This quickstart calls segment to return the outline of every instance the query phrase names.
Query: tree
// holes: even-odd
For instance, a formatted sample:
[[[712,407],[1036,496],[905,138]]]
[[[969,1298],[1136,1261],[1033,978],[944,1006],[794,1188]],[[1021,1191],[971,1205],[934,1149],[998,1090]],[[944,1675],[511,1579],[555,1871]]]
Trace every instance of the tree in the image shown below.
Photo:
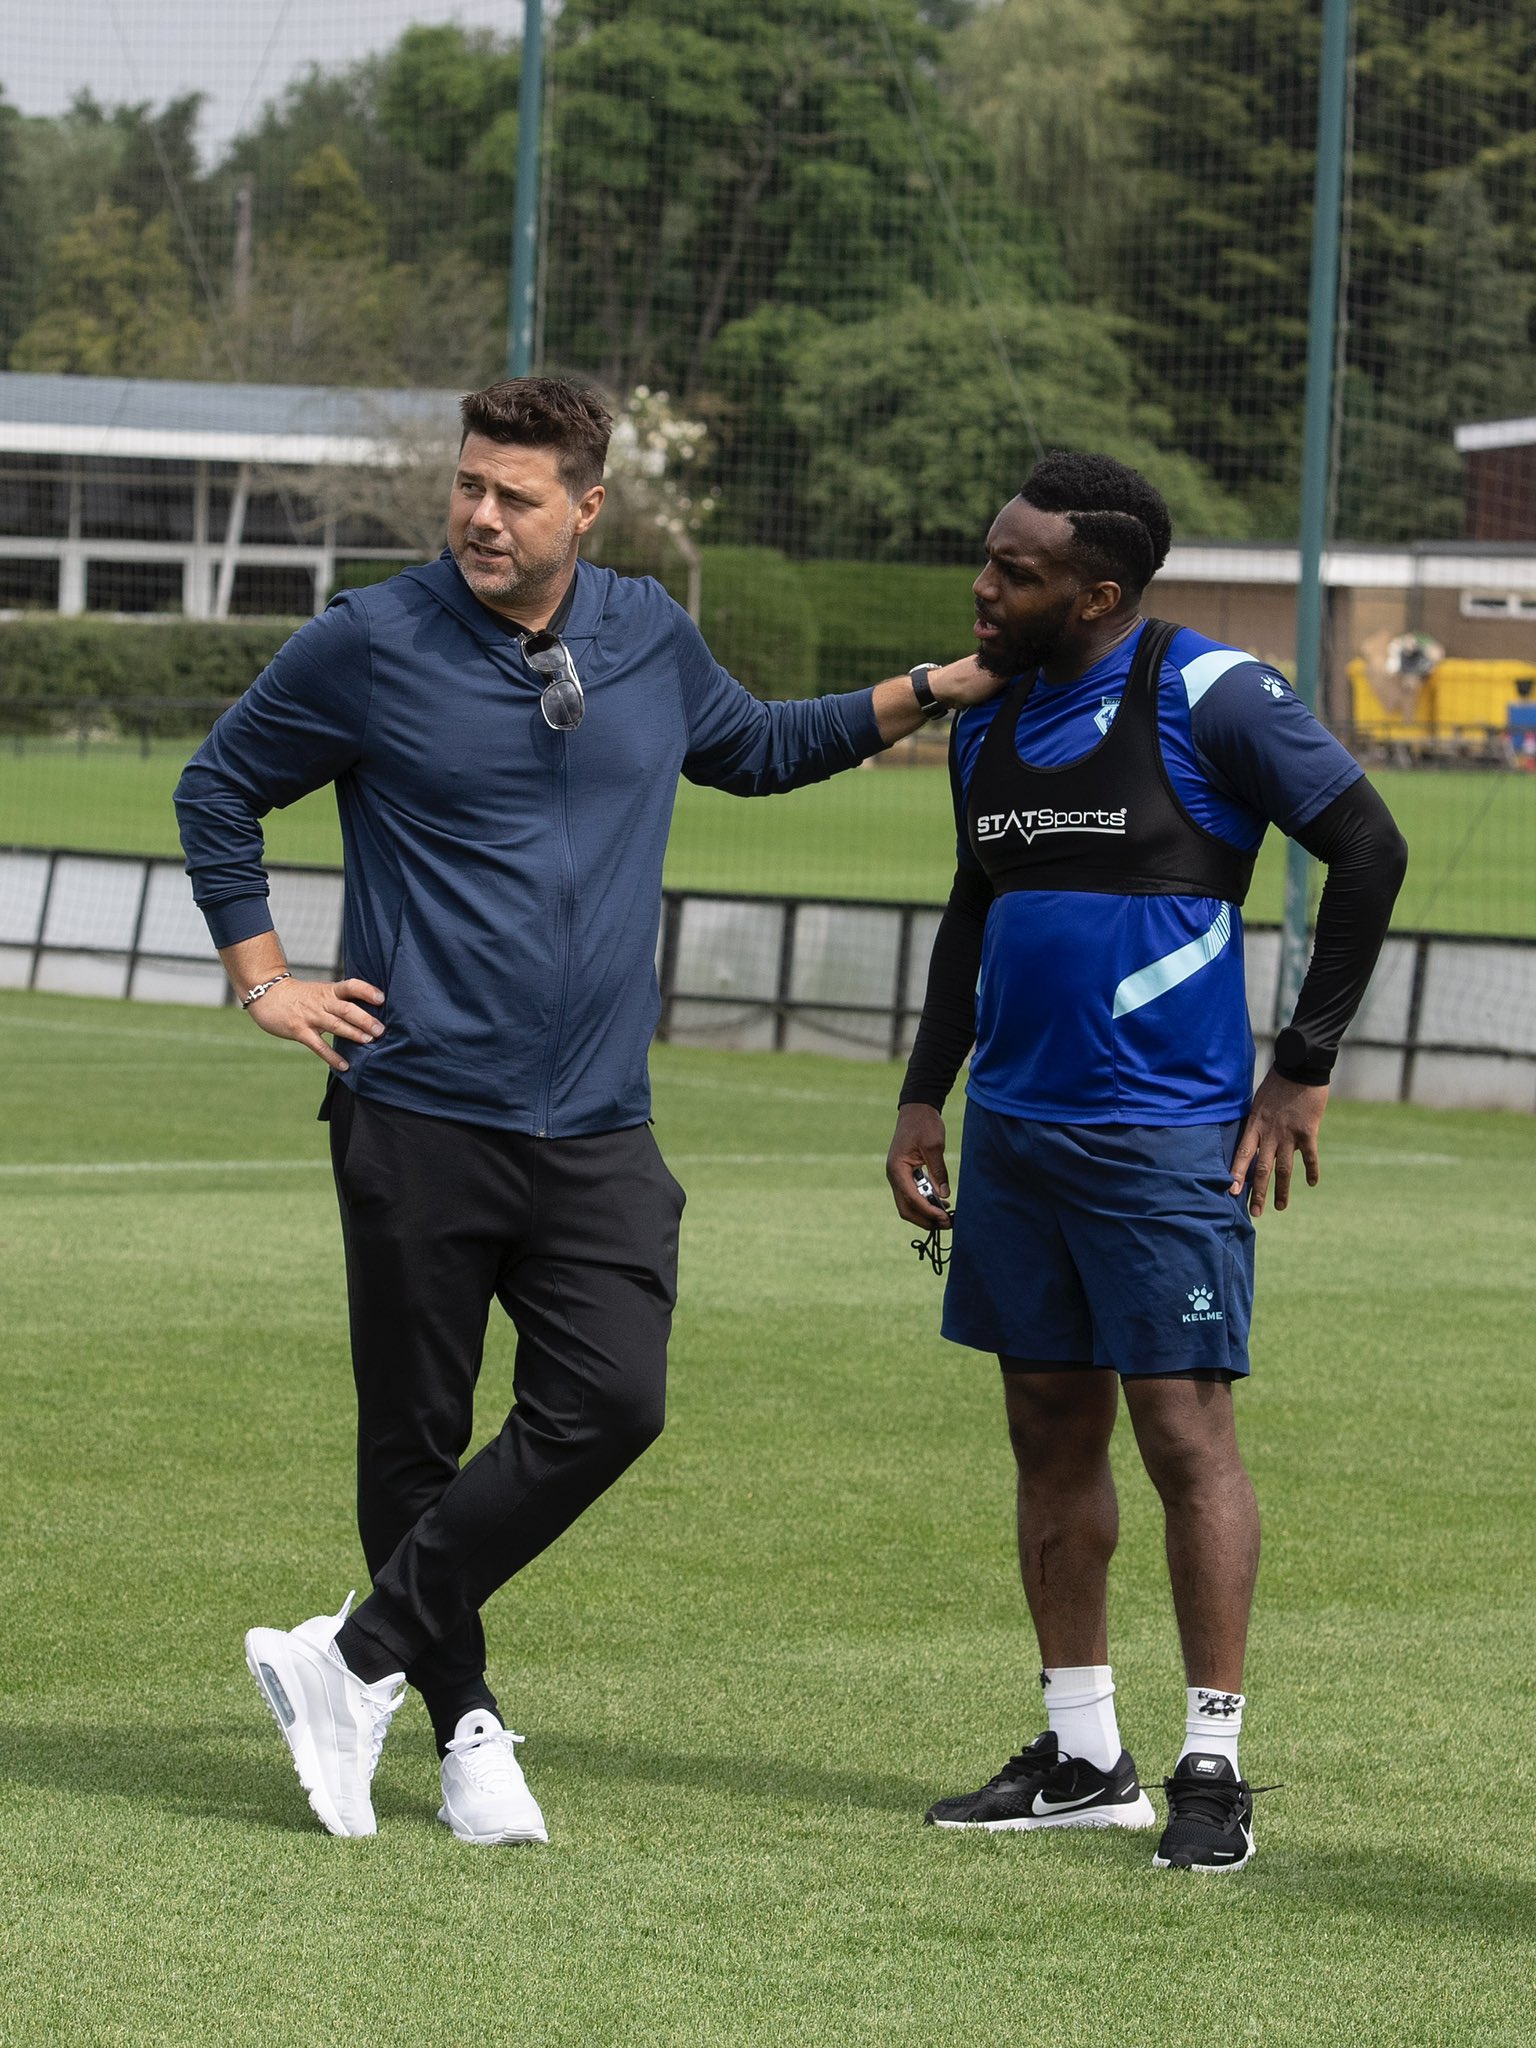
[[[487,198],[485,178],[465,162],[450,170],[444,163],[479,147],[481,134],[467,131],[451,142],[463,113],[451,107],[433,125],[425,109],[426,83],[400,78],[399,50],[408,46],[422,57],[421,32],[409,32],[396,52],[330,73],[314,69],[290,85],[280,100],[266,107],[256,128],[233,142],[212,183],[225,196],[247,178],[255,185],[257,236],[270,236],[283,225],[294,175],[326,145],[338,149],[356,173],[363,192],[383,222],[387,255],[393,261],[417,262],[455,246],[475,255],[492,204],[501,204],[492,239],[494,260],[505,270],[510,233],[509,186]],[[473,43],[466,32],[452,27],[443,33],[463,40],[468,61],[474,61]],[[379,110],[386,95],[391,109],[387,118]]]
[[[150,103],[116,106],[109,119],[118,139],[116,162],[106,196],[116,205],[127,207],[145,222],[186,203],[201,185],[195,133],[203,102],[202,94],[194,93],[170,102],[156,115]]]
[[[123,204],[117,189],[129,128],[99,105],[88,92],[79,92],[65,114],[55,117],[22,117],[0,104],[0,363],[8,360],[11,347],[38,314],[43,283],[43,252],[105,200]],[[159,206],[165,202],[162,179]]]
[[[946,117],[932,75],[942,45],[909,0],[885,0],[873,20],[869,0],[767,0],[752,9],[725,0],[571,0],[561,13],[554,43],[552,204],[555,218],[546,331],[550,356],[595,370],[611,387],[664,384],[691,406],[707,401],[711,350],[726,328],[770,302],[811,309],[835,319],[861,320],[915,287],[938,300],[963,300],[970,288],[907,107],[905,85],[951,201],[968,224],[974,259],[992,289],[1061,295],[1065,287],[1041,224],[1005,209],[985,143]]]
[[[24,175],[21,115],[0,96],[0,363],[7,359],[11,346],[30,318],[38,286],[39,248]]]
[[[1123,216],[1109,286],[1149,393],[1173,413],[1182,444],[1252,506],[1263,532],[1294,532],[1304,377],[1318,89],[1319,17],[1316,0],[1125,0],[1142,62],[1122,96],[1137,161],[1137,205]],[[1528,270],[1536,253],[1536,0],[1357,0],[1346,302],[1346,362],[1357,417],[1377,409],[1400,280],[1412,278],[1424,220],[1436,189],[1453,172],[1476,171],[1496,224],[1514,237],[1507,260]]]
[[[913,297],[902,310],[864,324],[809,331],[793,352],[785,409],[799,431],[809,551],[913,561],[971,560],[998,505],[1018,489],[1033,458],[1030,425],[996,357],[989,320],[977,311],[952,312],[939,324],[926,303]],[[1037,431],[1048,446],[1099,449],[1143,469],[1167,496],[1178,530],[1188,537],[1234,537],[1246,531],[1243,510],[1183,454],[1170,451],[1171,420],[1136,399],[1134,369],[1102,316],[1088,309],[1010,304],[991,309]]]
[[[298,167],[288,183],[288,202],[273,241],[291,255],[322,266],[340,262],[381,263],[384,257],[384,229],[379,213],[366,196],[356,171],[338,147],[326,143]]]
[[[945,46],[943,78],[946,94],[958,114],[990,142],[998,157],[1003,188],[1019,205],[1050,221],[1059,238],[1066,270],[1079,292],[1094,294],[1105,282],[1113,224],[1131,208],[1141,164],[1125,119],[1124,100],[1133,78],[1148,68],[1149,53],[1134,40],[1132,19],[1124,0],[1002,0],[969,13]]]
[[[1115,223],[1112,299],[1128,323],[1128,343],[1140,364],[1144,390],[1172,414],[1179,443],[1229,489],[1259,498],[1274,491],[1293,507],[1305,363],[1318,71],[1317,13],[1308,0],[1129,0],[1138,48],[1159,60],[1125,88],[1126,117],[1138,165],[1138,203]]]
[[[260,366],[267,380],[384,386],[484,381],[499,363],[504,327],[504,303],[499,281],[489,278],[463,254],[450,250],[421,265],[388,262],[384,224],[343,152],[326,144],[298,166],[289,181],[288,204],[259,250],[249,307],[232,336],[239,361]]]
[[[142,226],[130,209],[103,201],[46,250],[40,310],[10,352],[12,369],[99,375],[172,376],[195,374],[206,337],[194,307],[192,281],[173,248],[169,224],[163,216]]]
[[[492,33],[449,25],[408,27],[378,69],[375,93],[380,128],[392,143],[421,162],[456,176],[464,172],[479,141],[505,114],[516,110],[520,69],[520,50]]]
[[[1350,384],[1355,408],[1347,410],[1339,526],[1350,537],[1400,541],[1458,538],[1464,531],[1463,462],[1454,445],[1454,428],[1469,421],[1529,413],[1536,405],[1536,355],[1531,346],[1532,281],[1505,267],[1512,235],[1498,228],[1480,181],[1464,170],[1447,176],[1436,195],[1410,261],[1388,287],[1381,323],[1381,375],[1378,387],[1357,376]]]
[[[40,246],[46,246],[111,195],[123,148],[123,132],[88,92],[80,92],[62,116],[24,119],[20,126],[18,172]]]

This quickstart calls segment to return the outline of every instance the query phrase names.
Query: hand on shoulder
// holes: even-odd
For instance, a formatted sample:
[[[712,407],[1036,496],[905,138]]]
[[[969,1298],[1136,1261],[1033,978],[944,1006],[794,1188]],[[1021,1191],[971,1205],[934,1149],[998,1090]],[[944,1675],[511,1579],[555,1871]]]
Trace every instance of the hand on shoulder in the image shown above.
[[[977,657],[973,654],[928,671],[928,684],[938,700],[957,709],[984,702],[997,695],[1009,680],[983,667]]]

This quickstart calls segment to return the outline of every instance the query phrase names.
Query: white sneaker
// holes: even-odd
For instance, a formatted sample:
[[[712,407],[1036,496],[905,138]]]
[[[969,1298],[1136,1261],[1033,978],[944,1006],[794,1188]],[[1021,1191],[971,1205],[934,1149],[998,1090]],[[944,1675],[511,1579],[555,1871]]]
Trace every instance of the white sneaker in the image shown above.
[[[315,1814],[331,1834],[350,1837],[374,1836],[377,1825],[369,1791],[386,1732],[406,1687],[403,1671],[367,1685],[349,1671],[334,1648],[334,1639],[355,1597],[351,1593],[339,1614],[312,1618],[290,1631],[252,1628],[244,1637],[247,1664],[277,1721]]]
[[[437,1816],[462,1841],[484,1845],[520,1842],[547,1843],[548,1836],[542,1813],[527,1786],[514,1750],[525,1738],[504,1729],[494,1713],[478,1709],[461,1716],[441,1767],[443,1805]]]

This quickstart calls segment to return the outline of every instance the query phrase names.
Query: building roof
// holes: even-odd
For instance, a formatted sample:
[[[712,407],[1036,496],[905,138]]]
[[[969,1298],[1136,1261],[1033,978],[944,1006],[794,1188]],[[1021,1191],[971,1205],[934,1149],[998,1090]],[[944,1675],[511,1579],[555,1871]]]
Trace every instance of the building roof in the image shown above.
[[[1516,590],[1536,590],[1536,552],[1529,543],[1440,542],[1399,545],[1340,541],[1324,550],[1321,567],[1323,583],[1329,587],[1382,590],[1440,588]],[[1263,542],[1204,542],[1174,543],[1159,576],[1163,583],[1188,581],[1246,585],[1297,586],[1302,559],[1296,546]]]
[[[447,435],[456,432],[459,393],[433,390],[370,389],[111,378],[0,372],[0,452],[102,457],[305,464],[389,465],[396,460],[400,435],[418,436],[440,424]]]
[[[1458,452],[1467,453],[1526,446],[1536,443],[1536,418],[1519,418],[1496,421],[1467,423],[1455,429],[1454,440]]]

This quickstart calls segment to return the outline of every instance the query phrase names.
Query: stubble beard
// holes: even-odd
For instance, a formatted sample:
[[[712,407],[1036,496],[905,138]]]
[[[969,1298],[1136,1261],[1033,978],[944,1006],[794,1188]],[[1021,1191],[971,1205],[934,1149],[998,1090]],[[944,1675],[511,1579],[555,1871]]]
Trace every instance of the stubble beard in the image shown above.
[[[533,556],[525,551],[503,557],[504,568],[496,572],[469,555],[468,548],[472,535],[467,533],[459,544],[450,546],[455,560],[474,595],[493,609],[514,613],[536,604],[566,565],[575,531],[574,508],[557,541],[551,543],[549,550]]]
[[[976,655],[977,664],[989,674],[1006,678],[1034,672],[1047,663],[1058,650],[1076,601],[1075,597],[1064,600],[1054,613],[1012,634],[1001,633],[991,644],[984,644]]]

